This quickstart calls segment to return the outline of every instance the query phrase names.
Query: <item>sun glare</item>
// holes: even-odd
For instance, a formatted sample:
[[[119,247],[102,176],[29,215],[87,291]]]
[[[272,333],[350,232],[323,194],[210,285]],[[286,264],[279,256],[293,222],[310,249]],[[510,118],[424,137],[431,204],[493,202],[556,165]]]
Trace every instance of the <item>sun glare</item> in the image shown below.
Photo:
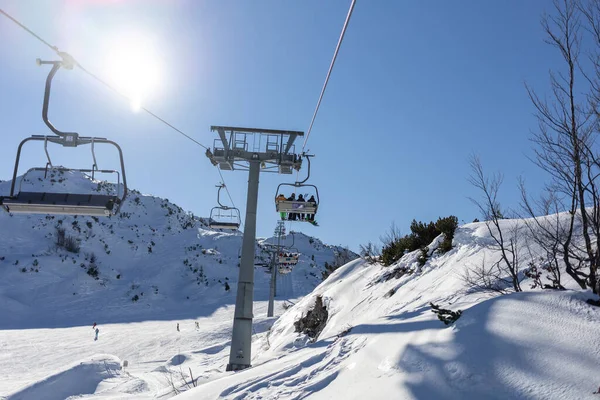
[[[156,54],[150,40],[140,35],[134,35],[128,34],[115,37],[107,58],[107,70],[109,78],[117,90],[130,99],[132,110],[137,111],[142,107],[143,102],[147,100],[157,88],[159,81],[160,70]]]

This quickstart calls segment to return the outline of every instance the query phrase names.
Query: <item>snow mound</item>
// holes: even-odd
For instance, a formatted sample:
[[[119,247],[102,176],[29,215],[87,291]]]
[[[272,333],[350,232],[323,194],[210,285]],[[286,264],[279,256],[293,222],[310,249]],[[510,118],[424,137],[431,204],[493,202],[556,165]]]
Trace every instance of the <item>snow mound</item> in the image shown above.
[[[98,394],[119,383],[124,376],[121,371],[121,362],[117,357],[108,355],[97,355],[86,361],[82,361],[67,368],[61,372],[51,375],[18,391],[8,396],[6,400],[29,400],[33,399],[60,400],[79,397],[85,395],[94,394]]]
[[[176,355],[175,355],[168,360],[167,365],[173,366],[177,366],[181,365],[188,360],[188,356],[187,356],[184,354],[178,354]]]

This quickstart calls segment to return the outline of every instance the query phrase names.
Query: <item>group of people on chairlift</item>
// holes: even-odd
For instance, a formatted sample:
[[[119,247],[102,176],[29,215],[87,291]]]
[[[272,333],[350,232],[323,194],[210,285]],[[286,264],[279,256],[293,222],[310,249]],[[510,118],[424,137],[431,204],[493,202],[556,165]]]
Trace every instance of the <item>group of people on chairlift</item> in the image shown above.
[[[279,257],[284,258],[292,258],[297,260],[299,258],[299,254],[297,253],[281,253],[280,252]]]
[[[281,220],[290,220],[294,221],[297,220],[314,222],[314,214],[294,213],[290,213],[280,212]],[[316,200],[313,195],[306,201],[301,193],[296,200],[295,193],[292,193],[290,197],[286,198],[285,195],[281,194],[276,197],[276,202],[283,201],[304,202],[316,204]]]

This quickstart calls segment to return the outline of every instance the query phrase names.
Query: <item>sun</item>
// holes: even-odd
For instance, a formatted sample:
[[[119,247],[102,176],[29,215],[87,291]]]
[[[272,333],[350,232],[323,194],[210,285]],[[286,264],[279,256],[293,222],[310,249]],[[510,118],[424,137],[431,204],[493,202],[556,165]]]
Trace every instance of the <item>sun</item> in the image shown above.
[[[132,109],[137,112],[142,106],[143,102],[147,100],[157,88],[160,78],[160,68],[156,53],[151,41],[148,37],[138,34],[127,33],[115,36],[109,49],[106,60],[106,71],[112,85],[122,94],[130,100]]]

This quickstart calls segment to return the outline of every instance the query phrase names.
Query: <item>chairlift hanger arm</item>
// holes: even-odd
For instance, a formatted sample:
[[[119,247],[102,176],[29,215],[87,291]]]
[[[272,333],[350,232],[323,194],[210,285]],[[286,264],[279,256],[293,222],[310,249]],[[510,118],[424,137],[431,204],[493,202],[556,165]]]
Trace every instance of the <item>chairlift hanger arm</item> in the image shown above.
[[[38,65],[47,64],[51,64],[52,68],[49,73],[46,80],[44,96],[42,113],[42,117],[44,122],[49,128],[52,132],[59,136],[63,137],[68,136],[73,136],[77,139],[78,134],[74,132],[64,132],[59,130],[49,121],[48,116],[48,112],[50,97],[50,93],[51,89],[52,81],[57,71],[63,66],[68,69],[72,69],[73,65],[72,62],[68,61],[64,55],[63,57],[63,61],[45,61],[37,60]]]
[[[220,201],[220,196],[221,188],[222,190],[225,186],[225,184],[221,183],[222,184],[215,186],[218,187],[217,202],[219,204],[220,208],[226,210],[230,208],[231,207],[224,206]]]
[[[306,159],[308,164],[307,169],[307,176],[304,180],[300,182],[296,182],[296,184],[304,184],[310,177],[311,168],[310,157],[312,157],[315,155],[303,154]]]

